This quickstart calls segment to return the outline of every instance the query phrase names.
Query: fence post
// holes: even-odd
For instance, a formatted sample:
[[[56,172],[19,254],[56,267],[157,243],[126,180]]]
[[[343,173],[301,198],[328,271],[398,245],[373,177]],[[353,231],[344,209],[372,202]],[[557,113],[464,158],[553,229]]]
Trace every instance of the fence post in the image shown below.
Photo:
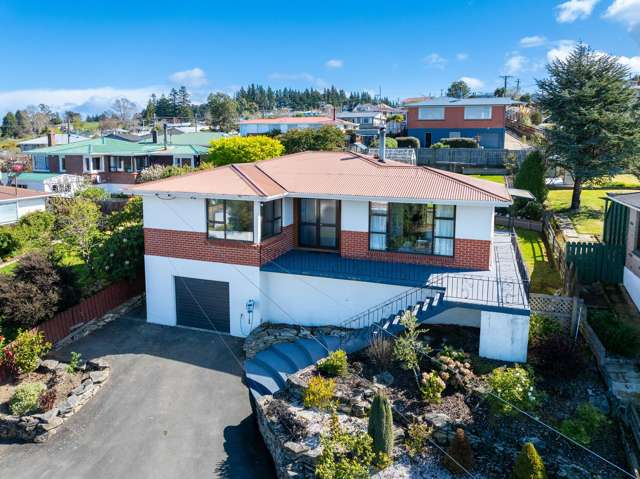
[[[571,318],[570,329],[572,335],[575,330],[575,337],[577,337],[578,319],[580,315],[581,311],[579,311],[579,299],[577,296],[573,296],[573,301]]]

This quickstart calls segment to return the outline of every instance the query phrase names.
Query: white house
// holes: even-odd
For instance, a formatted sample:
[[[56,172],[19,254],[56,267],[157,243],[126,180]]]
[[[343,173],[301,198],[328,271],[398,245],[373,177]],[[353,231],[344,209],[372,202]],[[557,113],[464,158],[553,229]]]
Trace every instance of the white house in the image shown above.
[[[69,134],[59,134],[51,132],[45,135],[18,142],[18,146],[23,153],[35,149],[50,146],[74,143],[80,141],[86,140],[87,137],[71,133]]]
[[[50,194],[21,188],[0,186],[0,225],[15,223],[18,219],[27,214],[37,211],[44,211],[46,208],[46,201]]]
[[[360,327],[352,318],[392,298],[409,307],[418,295],[424,300],[436,291],[445,292],[443,301],[420,318],[427,323],[451,323],[481,328],[480,353],[485,356],[513,361],[526,361],[529,311],[526,280],[521,277],[510,236],[494,232],[493,209],[513,203],[505,186],[427,167],[418,167],[347,152],[303,152],[252,164],[237,164],[130,187],[129,192],[144,197],[145,260],[148,322],[191,327],[244,336],[262,322]]]

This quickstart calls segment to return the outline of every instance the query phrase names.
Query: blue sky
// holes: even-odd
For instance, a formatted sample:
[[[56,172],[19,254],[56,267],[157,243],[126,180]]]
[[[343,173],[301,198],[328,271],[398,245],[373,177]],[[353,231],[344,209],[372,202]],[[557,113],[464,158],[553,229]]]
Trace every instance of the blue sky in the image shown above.
[[[127,96],[141,105],[152,91],[161,92],[185,83],[198,101],[211,91],[232,92],[240,86],[253,82],[277,87],[318,88],[333,84],[346,90],[370,90],[395,99],[426,94],[438,94],[452,81],[465,77],[475,91],[493,91],[501,82],[499,75],[511,74],[520,79],[522,90],[534,90],[534,78],[545,76],[544,66],[550,58],[564,55],[580,39],[597,50],[616,55],[640,74],[640,0],[503,1],[491,0],[396,2],[333,2],[254,2],[170,1],[90,2],[3,0],[0,7],[3,43],[3,72],[0,76],[0,112],[42,102],[61,108],[75,108],[85,111],[103,111],[116,96]]]

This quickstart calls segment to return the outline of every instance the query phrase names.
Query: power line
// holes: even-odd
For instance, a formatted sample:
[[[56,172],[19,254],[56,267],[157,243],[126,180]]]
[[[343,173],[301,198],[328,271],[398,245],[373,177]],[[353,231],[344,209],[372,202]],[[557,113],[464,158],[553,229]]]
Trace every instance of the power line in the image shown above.
[[[502,96],[505,97],[506,97],[507,87],[508,79],[513,78],[515,78],[511,75],[500,75],[499,77],[503,79],[504,81],[504,91]]]

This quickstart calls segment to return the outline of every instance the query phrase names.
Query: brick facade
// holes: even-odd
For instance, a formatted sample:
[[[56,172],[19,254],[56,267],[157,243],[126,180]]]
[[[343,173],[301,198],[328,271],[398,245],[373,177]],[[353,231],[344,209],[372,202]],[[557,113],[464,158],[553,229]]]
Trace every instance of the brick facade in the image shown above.
[[[419,120],[419,107],[410,107],[407,111],[407,128],[426,128],[430,129],[439,128],[505,128],[505,107],[500,105],[494,105],[492,108],[492,118],[488,120],[464,120],[464,107],[445,107],[445,115],[443,120]]]
[[[289,251],[295,247],[295,229],[293,225],[290,225],[283,228],[281,234],[267,239],[261,244],[260,259],[260,264],[262,265],[272,261],[283,254]]]
[[[489,270],[491,262],[491,241],[456,238],[454,256],[452,257],[379,251],[373,251],[369,249],[369,236],[367,232],[342,231],[340,237],[340,254],[344,257],[377,261],[430,265],[478,270]]]

